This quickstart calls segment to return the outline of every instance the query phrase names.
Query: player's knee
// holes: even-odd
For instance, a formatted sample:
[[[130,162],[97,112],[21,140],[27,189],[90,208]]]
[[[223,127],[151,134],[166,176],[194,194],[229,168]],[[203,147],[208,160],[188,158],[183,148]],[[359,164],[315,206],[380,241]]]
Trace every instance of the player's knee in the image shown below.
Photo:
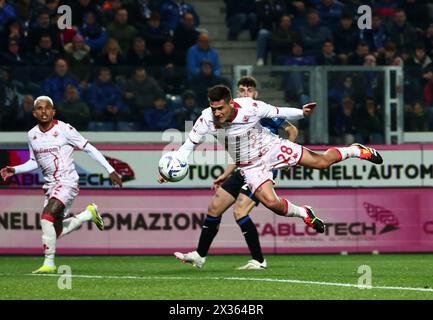
[[[44,208],[43,213],[51,216],[57,220],[58,220],[61,218],[63,210],[64,210],[64,205],[59,201],[55,199],[50,199],[46,207]]]
[[[248,209],[241,206],[236,206],[234,209],[233,214],[235,219],[237,220],[241,219],[246,216],[248,215]]]
[[[221,215],[220,210],[216,204],[212,201],[209,205],[208,207],[207,214],[214,217],[217,217]]]
[[[271,210],[277,210],[279,206],[279,199],[276,197],[270,196],[266,196],[261,199],[262,204]]]

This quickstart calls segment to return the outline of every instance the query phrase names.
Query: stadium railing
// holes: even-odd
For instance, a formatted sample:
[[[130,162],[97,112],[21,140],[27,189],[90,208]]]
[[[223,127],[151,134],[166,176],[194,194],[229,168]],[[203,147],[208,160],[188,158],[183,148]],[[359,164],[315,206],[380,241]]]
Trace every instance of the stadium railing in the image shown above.
[[[379,83],[372,90],[383,110],[383,132],[386,144],[398,144],[404,142],[404,108],[403,91],[404,77],[402,68],[398,66],[377,66],[373,67],[359,66],[265,66],[257,67],[250,65],[235,65],[233,69],[233,81],[234,87],[241,76],[252,75],[257,79],[259,86],[259,98],[269,103],[277,105],[301,105],[308,101],[316,101],[320,107],[316,109],[307,126],[306,134],[310,138],[306,142],[312,144],[330,144],[330,121],[329,116],[331,107],[329,93],[333,87],[341,85],[341,79],[348,75],[353,77],[366,78],[368,74],[378,75]],[[367,98],[370,94],[365,92],[372,83],[364,79],[363,85],[354,86],[353,95]],[[291,88],[296,80],[303,82],[295,84],[295,88]],[[293,93],[293,89],[301,91]]]

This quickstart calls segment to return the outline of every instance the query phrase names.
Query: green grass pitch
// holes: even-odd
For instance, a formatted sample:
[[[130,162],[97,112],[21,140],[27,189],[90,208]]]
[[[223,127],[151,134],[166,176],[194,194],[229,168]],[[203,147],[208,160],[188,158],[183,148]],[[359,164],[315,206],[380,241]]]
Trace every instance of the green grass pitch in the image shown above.
[[[0,256],[0,299],[81,299],[134,299],[157,300],[209,299],[213,300],[238,299],[282,300],[303,299],[433,299],[433,254],[406,254],[354,255],[267,255],[268,270],[236,270],[237,267],[245,263],[249,257],[238,255],[217,256],[209,255],[204,269],[197,269],[188,264],[182,264],[172,256],[107,256],[57,257],[57,266],[64,265],[70,266],[72,271],[71,289],[59,289],[58,285],[61,275],[47,276],[31,275],[31,271],[37,268],[42,261],[42,257],[30,257]],[[372,289],[361,289],[357,287],[359,277],[364,275],[357,272],[360,266],[368,266],[371,270]]]

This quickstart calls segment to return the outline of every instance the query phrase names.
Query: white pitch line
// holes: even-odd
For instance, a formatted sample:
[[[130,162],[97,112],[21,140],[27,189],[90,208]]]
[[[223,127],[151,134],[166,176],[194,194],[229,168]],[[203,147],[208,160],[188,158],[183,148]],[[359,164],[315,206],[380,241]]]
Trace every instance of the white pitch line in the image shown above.
[[[46,276],[57,277],[61,276],[65,277],[102,279],[122,279],[145,280],[217,280],[240,281],[274,282],[282,283],[305,284],[327,286],[347,287],[363,289],[399,290],[402,291],[433,292],[433,289],[429,288],[400,287],[394,286],[361,286],[356,284],[329,282],[311,281],[303,280],[285,279],[263,278],[254,278],[232,277],[188,277],[166,276],[111,276],[89,275],[76,275],[54,274],[24,274],[27,276]]]

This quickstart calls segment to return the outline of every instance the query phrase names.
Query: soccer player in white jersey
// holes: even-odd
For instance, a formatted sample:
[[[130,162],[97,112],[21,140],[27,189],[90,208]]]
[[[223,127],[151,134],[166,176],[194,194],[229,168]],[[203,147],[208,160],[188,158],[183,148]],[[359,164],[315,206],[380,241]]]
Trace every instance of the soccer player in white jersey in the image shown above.
[[[235,163],[239,166],[249,188],[256,198],[269,209],[278,215],[290,217],[297,217],[302,219],[319,233],[323,233],[325,228],[323,221],[316,216],[310,206],[300,207],[277,195],[273,186],[272,170],[285,168],[298,165],[321,170],[348,158],[357,158],[377,164],[383,163],[382,156],[374,149],[358,144],[340,148],[333,147],[320,154],[312,151],[302,146],[272,134],[261,126],[260,120],[264,118],[283,118],[293,122],[311,114],[317,104],[313,103],[304,105],[302,110],[293,108],[279,108],[251,98],[240,98],[232,99],[230,89],[223,85],[218,85],[209,89],[208,95],[210,107],[204,110],[194,125],[187,139],[178,151],[187,159],[194,149],[206,134],[212,134],[227,147],[228,152]],[[188,262],[197,267],[203,266],[206,258],[200,256],[196,250],[185,255],[184,262]],[[214,219],[206,219],[204,229],[211,230],[216,235],[219,227],[220,217],[214,217]],[[161,183],[165,182],[164,178],[158,175],[157,180]]]
[[[78,181],[79,177],[75,169],[72,155],[75,148],[85,151],[89,156],[106,169],[113,185],[122,186],[121,178],[98,150],[70,125],[54,118],[56,111],[52,99],[47,96],[40,96],[34,102],[33,116],[37,119],[37,125],[28,132],[28,142],[30,154],[30,159],[24,164],[12,167],[6,166],[0,170],[1,176],[5,180],[14,175],[30,172],[40,168],[44,177],[45,182],[43,188],[45,194],[43,211],[41,216],[42,240],[45,257],[43,265],[32,273],[53,273],[57,270],[54,261],[56,249],[56,239],[64,236],[79,228],[86,221],[93,221],[100,231],[104,229],[104,224],[95,204],[91,204],[82,212],[75,216],[68,217],[68,212],[79,191]]]
[[[208,207],[208,215],[206,219],[215,221],[215,217],[221,218],[227,209],[234,204],[234,208],[233,212],[236,222],[239,226],[249,249],[252,258],[244,265],[238,268],[240,270],[262,270],[267,268],[267,261],[263,256],[258,233],[257,228],[249,214],[254,207],[260,203],[260,202],[251,192],[245,183],[244,179],[236,165],[229,164],[225,172],[214,181],[214,187],[216,191],[212,198]],[[280,128],[286,131],[289,140],[294,142],[298,134],[297,128],[290,123],[283,119],[276,118],[272,119],[262,119],[261,124],[277,135]],[[257,86],[257,82],[253,76],[242,76],[237,83],[237,97],[248,97],[256,99],[258,95]],[[212,229],[204,228],[199,240],[196,251],[201,257],[206,257],[215,236]],[[187,258],[193,255],[191,253],[186,253],[174,252],[176,258],[183,262],[192,260]],[[277,174],[275,169],[274,176]]]

